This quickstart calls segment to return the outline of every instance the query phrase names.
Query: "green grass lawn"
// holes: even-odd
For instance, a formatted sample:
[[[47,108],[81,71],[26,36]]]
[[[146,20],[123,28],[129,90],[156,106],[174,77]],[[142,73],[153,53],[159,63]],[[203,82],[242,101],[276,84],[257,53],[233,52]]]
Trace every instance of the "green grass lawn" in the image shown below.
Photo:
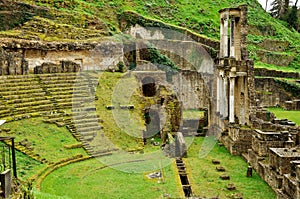
[[[269,111],[275,114],[276,118],[281,119],[287,119],[292,121],[296,123],[297,126],[300,126],[300,111],[291,111],[285,110],[281,108],[268,108],[268,112]]]
[[[38,154],[41,158],[45,158],[48,162],[54,162],[74,156],[78,154],[87,155],[83,148],[67,149],[64,146],[78,143],[76,140],[67,129],[66,127],[59,127],[54,124],[43,123],[42,118],[30,118],[11,122],[3,124],[0,128],[10,128],[10,134],[1,133],[1,136],[6,136],[6,135],[15,137],[15,142],[17,143],[25,139],[33,149],[32,151],[34,154]]]
[[[176,198],[183,197],[178,182],[177,175],[174,174],[174,164],[168,166],[163,169],[165,183],[163,183],[153,179],[149,180],[146,176],[147,173],[128,173],[113,169],[109,167],[106,167],[96,159],[91,159],[86,161],[72,164],[61,168],[53,172],[48,176],[45,179],[42,184],[40,191],[36,191],[35,194],[36,198],[75,198],[73,199],[82,198],[102,198],[131,198],[163,198],[163,194],[171,194],[171,198]]]
[[[188,158],[184,160],[187,162],[187,167],[189,174],[190,181],[192,185],[193,192],[196,196],[209,198],[213,197],[224,198],[231,198],[235,194],[242,194],[244,199],[275,199],[276,195],[272,189],[254,172],[252,178],[247,178],[246,173],[248,165],[240,156],[231,156],[229,152],[223,147],[216,145],[205,158],[199,158],[199,151],[202,145],[204,138],[200,137],[195,139],[188,151]],[[235,184],[237,191],[230,191],[226,189],[226,185],[230,183]],[[220,177],[224,173],[230,175],[230,180],[221,180]],[[218,172],[215,168],[217,166],[221,166],[225,167],[226,171],[224,172]],[[220,160],[220,165],[217,165],[212,164],[212,159]]]
[[[45,164],[41,164],[41,163],[18,151],[16,151],[16,155],[17,171],[17,175],[19,179],[24,180],[25,180],[36,174],[37,172],[38,171],[46,166]]]
[[[204,117],[204,111],[194,110],[183,110],[182,115],[183,119],[199,119],[203,117]]]

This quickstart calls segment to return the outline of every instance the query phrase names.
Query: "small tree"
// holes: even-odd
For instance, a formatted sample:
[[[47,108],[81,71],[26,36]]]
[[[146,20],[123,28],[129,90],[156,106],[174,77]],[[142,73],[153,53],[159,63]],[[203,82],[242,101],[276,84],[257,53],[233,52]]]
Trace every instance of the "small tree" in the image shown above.
[[[291,27],[297,30],[298,30],[299,24],[298,16],[298,12],[296,4],[293,6],[292,7],[287,15],[286,20]]]
[[[291,1],[289,0],[273,0],[272,4],[271,2],[271,7],[272,7],[270,11],[272,16],[278,18],[282,19],[287,13],[289,6],[289,5]]]

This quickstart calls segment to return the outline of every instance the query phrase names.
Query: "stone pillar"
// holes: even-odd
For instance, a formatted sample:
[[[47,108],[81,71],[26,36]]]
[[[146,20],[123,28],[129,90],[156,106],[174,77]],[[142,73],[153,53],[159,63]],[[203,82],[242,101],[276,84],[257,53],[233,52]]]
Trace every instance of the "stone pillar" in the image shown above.
[[[232,18],[230,21],[230,45],[229,43],[230,47],[230,57],[235,57],[235,43],[234,45],[235,39],[235,33],[234,35],[235,29],[235,18]]]
[[[238,117],[239,119],[239,123],[241,124],[245,124],[246,120],[245,117],[246,113],[245,106],[246,105],[245,98],[245,78],[246,77],[243,76],[239,77],[240,91],[239,96],[240,94],[240,105],[239,103],[240,108],[240,112]]]
[[[221,82],[220,77],[218,74],[217,81],[217,97],[216,112],[219,113],[220,111],[220,96],[221,98],[220,92],[221,88],[220,87],[220,80]]]
[[[230,83],[229,98],[229,121],[230,123],[234,123],[235,122],[234,117],[234,95],[235,83],[235,79],[234,77],[230,77]]]
[[[220,57],[224,57],[224,51],[223,53],[224,47],[223,49],[224,43],[223,45],[224,41],[224,21],[221,17],[220,22],[220,38],[221,36],[220,41],[221,41],[220,46]]]
[[[224,28],[223,33],[224,37],[223,35],[224,40],[222,41],[223,47],[223,56],[221,57],[228,57],[228,17],[224,19]]]
[[[220,89],[219,94],[220,92],[219,103],[220,114],[223,118],[224,112],[224,80],[223,82],[224,75],[224,71],[222,70],[220,70],[219,77],[219,91]]]
[[[224,110],[224,97],[223,82],[223,75],[222,75],[219,77],[220,81],[220,98],[219,102],[220,100],[220,106],[219,104],[220,108],[220,114],[223,118]]]
[[[223,85],[224,99],[223,97],[224,103],[224,108],[223,115],[225,118],[228,117],[228,95],[227,91],[228,87],[228,81],[227,77],[224,77],[224,78],[223,82],[224,81]]]

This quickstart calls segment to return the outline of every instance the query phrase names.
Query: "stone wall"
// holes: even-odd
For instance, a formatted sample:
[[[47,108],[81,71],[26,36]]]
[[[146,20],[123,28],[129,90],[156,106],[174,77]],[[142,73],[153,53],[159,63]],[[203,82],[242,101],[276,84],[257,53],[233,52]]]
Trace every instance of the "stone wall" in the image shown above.
[[[28,68],[28,62],[24,57],[24,50],[20,49],[12,49],[4,50],[4,49],[0,47],[0,75],[12,75],[23,74],[27,74],[29,69]]]
[[[257,99],[256,104],[258,106],[267,106],[265,107],[278,106],[278,105],[282,106],[286,103],[284,102],[287,101],[294,99],[291,93],[285,90],[286,89],[272,78],[257,78],[255,79],[255,83],[256,99]]]
[[[172,81],[173,87],[178,96],[179,100],[182,102],[183,108],[184,109],[190,109],[209,108],[209,101],[210,99],[208,89],[200,73],[196,72],[197,71],[185,70],[179,70],[179,74],[173,76]]]
[[[81,70],[117,70],[117,64],[121,61],[123,61],[123,45],[124,44],[112,41],[107,41],[95,43],[64,43],[50,42],[52,43],[42,42],[26,41],[6,39],[0,41],[0,71],[2,75],[21,74],[25,74],[37,72],[37,73],[46,72],[77,72],[79,66]],[[73,70],[69,70],[71,65],[72,65]]]
[[[60,61],[60,63],[58,64],[53,63],[49,62],[45,62],[40,66],[36,66],[34,69],[34,73],[37,74],[54,73],[64,73],[77,72],[81,70],[80,64],[75,63],[71,61]]]
[[[226,130],[228,131],[223,132],[221,137],[220,138],[220,139],[230,153],[234,155],[241,155],[248,152],[248,149],[251,149],[251,142],[250,142],[252,135],[253,132],[252,129],[248,128],[242,128],[239,126],[231,126]]]
[[[286,101],[284,105],[284,108],[287,110],[300,110],[300,100],[293,100],[291,101]]]

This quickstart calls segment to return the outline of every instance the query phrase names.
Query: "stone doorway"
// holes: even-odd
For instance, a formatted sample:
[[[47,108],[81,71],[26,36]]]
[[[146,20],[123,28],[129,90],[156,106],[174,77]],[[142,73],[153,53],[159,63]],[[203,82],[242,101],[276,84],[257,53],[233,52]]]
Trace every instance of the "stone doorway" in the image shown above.
[[[159,133],[160,133],[160,118],[158,110],[153,109],[149,108],[151,109],[146,109],[144,113],[145,120],[146,126],[146,131],[144,137],[148,138],[153,136]]]
[[[145,77],[142,81],[142,91],[144,96],[147,97],[153,97],[156,93],[156,87],[155,80],[151,77]]]

